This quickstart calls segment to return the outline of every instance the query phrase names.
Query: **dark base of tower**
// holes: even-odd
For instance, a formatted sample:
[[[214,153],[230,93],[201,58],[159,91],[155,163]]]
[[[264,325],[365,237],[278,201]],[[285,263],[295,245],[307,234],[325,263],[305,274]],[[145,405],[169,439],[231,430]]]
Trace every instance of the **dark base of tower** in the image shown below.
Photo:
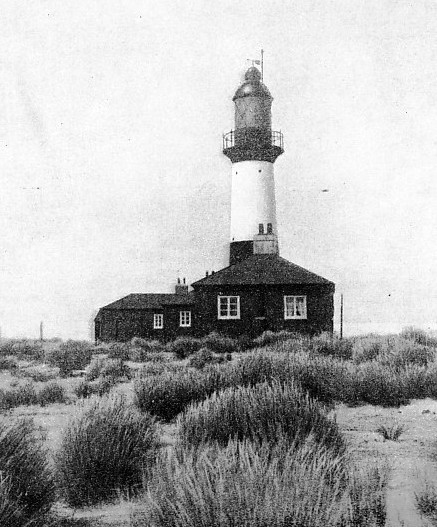
[[[279,156],[283,153],[283,149],[280,147],[272,145],[262,146],[254,148],[244,144],[243,146],[235,146],[223,149],[223,152],[231,161],[233,163],[252,160],[263,161],[274,163],[278,156]]]

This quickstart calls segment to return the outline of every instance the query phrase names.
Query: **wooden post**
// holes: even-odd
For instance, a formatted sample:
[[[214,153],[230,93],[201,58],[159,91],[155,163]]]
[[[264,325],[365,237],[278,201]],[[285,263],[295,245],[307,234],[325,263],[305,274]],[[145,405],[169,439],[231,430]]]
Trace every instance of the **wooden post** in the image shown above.
[[[341,298],[340,315],[340,339],[343,339],[343,293],[341,293]]]
[[[40,341],[42,342],[44,340],[43,335],[43,321],[41,321],[40,324]]]

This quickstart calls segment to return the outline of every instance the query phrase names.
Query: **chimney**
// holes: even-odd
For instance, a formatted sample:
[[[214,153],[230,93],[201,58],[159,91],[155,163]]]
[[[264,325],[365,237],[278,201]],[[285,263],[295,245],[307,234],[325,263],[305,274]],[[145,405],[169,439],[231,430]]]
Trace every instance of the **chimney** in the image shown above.
[[[177,284],[175,287],[175,294],[180,295],[187,295],[188,293],[188,286],[185,282],[185,277],[183,280],[183,284],[181,284],[181,280],[178,277]]]

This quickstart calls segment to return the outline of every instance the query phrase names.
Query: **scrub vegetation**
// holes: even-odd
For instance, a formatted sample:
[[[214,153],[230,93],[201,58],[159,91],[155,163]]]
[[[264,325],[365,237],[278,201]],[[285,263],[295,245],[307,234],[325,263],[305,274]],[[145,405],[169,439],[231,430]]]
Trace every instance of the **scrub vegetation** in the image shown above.
[[[334,417],[338,408],[360,408],[368,405],[395,409],[413,399],[437,398],[437,339],[419,330],[410,327],[398,335],[383,336],[371,335],[342,339],[325,334],[310,338],[284,332],[267,332],[255,339],[244,337],[234,339],[213,333],[201,339],[181,338],[167,344],[136,338],[126,343],[99,344],[77,341],[0,340],[0,519],[1,526],[79,525],[51,506],[60,501],[75,509],[98,504],[108,507],[122,497],[131,509],[124,523],[113,523],[127,527],[201,525],[270,526],[298,525],[304,527],[330,525],[338,527],[385,526],[387,485],[391,473],[383,458],[364,465],[355,458],[348,439]],[[380,421],[373,426],[374,440],[388,446],[399,440],[406,428],[396,416],[391,421]],[[436,512],[435,492],[429,486],[415,497],[417,509],[431,519]],[[62,426],[55,421],[47,434],[44,423],[53,416],[62,417]],[[100,525],[91,518],[78,523],[89,527]],[[17,419],[17,415],[32,415],[35,419]]]

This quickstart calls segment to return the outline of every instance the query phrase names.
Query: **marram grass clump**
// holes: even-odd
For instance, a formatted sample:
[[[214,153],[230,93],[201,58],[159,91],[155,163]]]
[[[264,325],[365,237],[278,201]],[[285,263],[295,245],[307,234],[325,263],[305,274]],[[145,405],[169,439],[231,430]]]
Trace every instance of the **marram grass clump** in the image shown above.
[[[291,444],[300,445],[310,437],[315,442],[339,454],[345,451],[345,443],[335,421],[330,419],[323,408],[295,383],[280,384],[277,380],[270,383],[265,382],[252,387],[232,387],[220,392],[216,392],[209,398],[199,403],[191,405],[178,419],[178,441],[185,446],[197,446],[205,442],[216,442],[225,447],[230,439],[242,441],[246,439],[259,442],[264,442],[271,445],[285,439]]]
[[[133,406],[128,404],[123,397],[92,398],[87,402],[78,406],[78,413],[69,424],[63,436],[61,446],[56,458],[56,471],[59,488],[62,496],[70,506],[75,507],[94,504],[112,499],[123,491],[135,492],[141,485],[144,470],[153,462],[158,445],[158,438],[156,424],[150,415],[141,413]]]

